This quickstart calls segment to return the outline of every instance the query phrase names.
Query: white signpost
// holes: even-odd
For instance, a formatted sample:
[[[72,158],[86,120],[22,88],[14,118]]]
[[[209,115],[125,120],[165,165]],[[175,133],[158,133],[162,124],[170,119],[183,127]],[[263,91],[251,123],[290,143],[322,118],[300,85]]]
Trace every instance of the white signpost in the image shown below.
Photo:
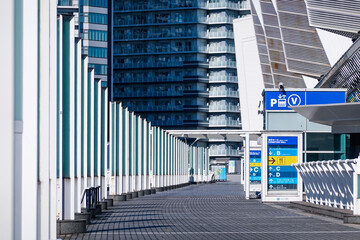
[[[302,133],[298,132],[270,132],[266,133],[263,133],[262,137],[263,141],[262,148],[262,172],[261,176],[262,190],[262,202],[272,202],[281,201],[285,202],[292,201],[302,201],[302,181],[295,168],[290,165],[293,163],[302,163],[303,147]]]

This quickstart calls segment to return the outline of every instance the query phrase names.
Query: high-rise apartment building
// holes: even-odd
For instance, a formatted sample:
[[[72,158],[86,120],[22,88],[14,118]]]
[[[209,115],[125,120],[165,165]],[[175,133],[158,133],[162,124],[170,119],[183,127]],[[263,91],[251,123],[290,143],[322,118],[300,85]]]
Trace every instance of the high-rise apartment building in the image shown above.
[[[108,0],[58,0],[58,11],[74,13],[75,21],[75,35],[82,38],[82,43],[83,53],[88,55],[89,66],[95,69],[95,78],[100,79],[103,81],[107,81],[108,41]]]
[[[120,101],[131,110],[140,114],[156,125],[171,129],[241,129],[238,85],[235,58],[235,51],[233,35],[233,20],[250,13],[246,1],[230,0],[114,0],[113,7],[113,59],[112,63],[113,71],[113,98]],[[239,156],[239,143],[226,143],[215,143],[209,148],[213,155],[217,152],[221,155],[226,156],[230,155]]]

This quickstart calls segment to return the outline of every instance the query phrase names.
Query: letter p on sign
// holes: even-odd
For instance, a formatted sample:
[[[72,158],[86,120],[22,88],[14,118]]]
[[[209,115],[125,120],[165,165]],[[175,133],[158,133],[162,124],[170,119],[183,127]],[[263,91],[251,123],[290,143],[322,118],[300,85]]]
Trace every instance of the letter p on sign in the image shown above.
[[[271,102],[271,107],[272,107],[277,103],[277,99],[271,99],[271,100],[270,104]]]

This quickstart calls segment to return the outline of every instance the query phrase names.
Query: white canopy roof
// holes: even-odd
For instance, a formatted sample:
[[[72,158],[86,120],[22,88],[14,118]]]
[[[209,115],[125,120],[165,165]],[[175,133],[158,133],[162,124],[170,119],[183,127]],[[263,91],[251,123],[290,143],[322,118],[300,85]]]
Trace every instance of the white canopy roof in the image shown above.
[[[296,106],[290,107],[294,110],[301,115],[313,122],[322,124],[332,126],[332,133],[360,133],[360,103],[342,103],[340,104],[311,105]]]

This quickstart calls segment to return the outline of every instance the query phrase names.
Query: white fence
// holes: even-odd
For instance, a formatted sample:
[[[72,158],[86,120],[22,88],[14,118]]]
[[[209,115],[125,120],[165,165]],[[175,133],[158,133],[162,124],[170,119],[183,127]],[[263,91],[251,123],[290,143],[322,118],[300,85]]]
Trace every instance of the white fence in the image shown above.
[[[301,176],[305,186],[306,196],[306,201],[314,204],[325,205],[336,208],[354,210],[354,190],[357,186],[357,182],[354,181],[354,174],[358,160],[359,159],[354,159],[350,160],[338,160],[320,161],[297,164],[292,164]]]

